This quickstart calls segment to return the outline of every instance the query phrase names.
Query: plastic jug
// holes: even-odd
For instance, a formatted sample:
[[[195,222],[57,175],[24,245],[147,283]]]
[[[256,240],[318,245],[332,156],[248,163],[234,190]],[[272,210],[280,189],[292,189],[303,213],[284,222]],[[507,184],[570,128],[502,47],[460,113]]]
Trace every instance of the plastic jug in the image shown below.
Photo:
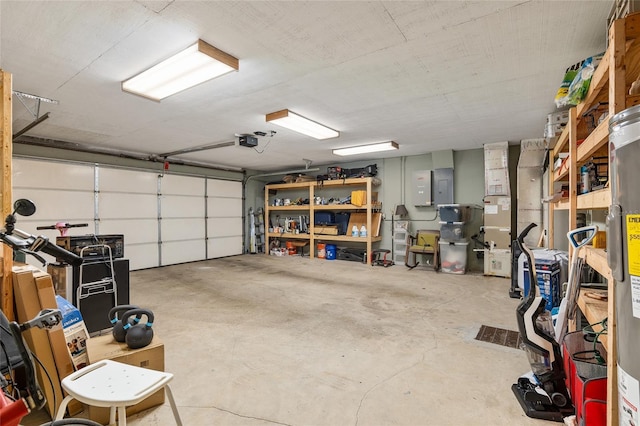
[[[358,237],[359,234],[358,229],[356,225],[353,225],[351,235],[353,237]]]
[[[367,231],[365,225],[362,225],[360,229],[359,236],[362,237],[366,237],[367,235]]]

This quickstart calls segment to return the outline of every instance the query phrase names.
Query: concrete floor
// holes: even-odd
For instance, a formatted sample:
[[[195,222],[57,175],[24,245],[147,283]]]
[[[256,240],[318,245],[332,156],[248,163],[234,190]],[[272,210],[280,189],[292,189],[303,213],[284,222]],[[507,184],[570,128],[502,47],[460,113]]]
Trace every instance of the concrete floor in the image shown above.
[[[417,268],[409,271],[405,266],[373,267],[353,262],[256,255],[246,255],[134,272],[131,276],[131,302],[152,309],[155,314],[154,332],[164,341],[166,370],[176,374],[171,384],[184,425],[515,425],[541,424],[525,417],[509,386],[529,368],[524,351],[474,340],[481,324],[516,330],[515,311],[518,300],[508,298],[509,280],[478,275],[450,275]],[[130,426],[175,424],[168,403],[127,419]],[[39,424],[33,415],[24,424]]]

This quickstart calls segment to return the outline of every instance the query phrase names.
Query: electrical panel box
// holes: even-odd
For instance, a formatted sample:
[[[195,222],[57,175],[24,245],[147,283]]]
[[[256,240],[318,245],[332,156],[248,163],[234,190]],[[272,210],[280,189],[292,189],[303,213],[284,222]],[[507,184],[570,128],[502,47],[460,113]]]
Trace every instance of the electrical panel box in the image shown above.
[[[431,170],[423,170],[419,171],[414,171],[412,175],[413,189],[413,200],[414,206],[429,206],[432,204],[431,181]]]
[[[453,180],[453,168],[442,168],[433,170],[433,203],[437,205],[444,204],[450,204],[454,203]]]

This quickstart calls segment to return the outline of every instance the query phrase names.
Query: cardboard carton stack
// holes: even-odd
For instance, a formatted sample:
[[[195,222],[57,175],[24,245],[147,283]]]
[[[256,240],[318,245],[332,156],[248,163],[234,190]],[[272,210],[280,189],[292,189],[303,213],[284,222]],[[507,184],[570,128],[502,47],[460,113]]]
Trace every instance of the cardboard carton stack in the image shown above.
[[[50,330],[32,328],[23,332],[23,336],[33,355],[39,359],[42,365],[35,363],[36,377],[47,401],[45,408],[52,418],[64,396],[60,381],[77,369],[104,359],[109,359],[131,365],[160,371],[164,371],[164,345],[156,336],[147,347],[134,350],[128,348],[126,344],[116,342],[111,334],[90,338],[79,311],[65,299],[55,295],[53,283],[50,275],[29,265],[21,264],[13,267],[12,277],[17,318],[20,323],[33,319],[43,309],[60,309],[63,315],[63,324]],[[155,406],[163,404],[165,396],[163,388],[140,403],[127,408],[127,416]],[[107,424],[109,420],[109,408],[89,407],[89,418],[103,424]],[[75,415],[82,410],[82,404],[73,399],[68,407],[69,415]]]
[[[35,363],[36,375],[38,382],[47,400],[46,409],[52,417],[64,396],[59,382],[74,371],[72,360],[67,345],[62,327],[58,326],[50,330],[35,328],[24,331],[23,336],[32,352],[43,364]],[[31,320],[43,309],[56,309],[57,305],[53,284],[50,275],[38,269],[28,265],[15,265],[12,271],[12,276],[16,307],[17,320],[21,323]],[[76,402],[69,405],[69,413],[74,414],[81,410],[81,405]]]

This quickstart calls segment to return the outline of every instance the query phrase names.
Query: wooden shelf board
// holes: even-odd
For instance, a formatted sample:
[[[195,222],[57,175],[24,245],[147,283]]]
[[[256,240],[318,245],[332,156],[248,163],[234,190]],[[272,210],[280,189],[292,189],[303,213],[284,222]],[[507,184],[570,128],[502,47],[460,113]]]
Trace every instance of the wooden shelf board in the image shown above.
[[[317,187],[328,186],[334,186],[355,185],[366,185],[367,181],[371,179],[372,185],[379,185],[381,180],[374,178],[349,178],[350,179],[326,180],[318,184],[314,183]]]
[[[608,87],[609,68],[610,56],[609,51],[607,50],[594,73],[591,80],[589,89],[585,98],[577,107],[577,116],[581,118],[587,105],[592,105],[595,100],[599,95],[604,87]]]
[[[563,151],[565,146],[568,144],[569,138],[569,125],[565,126],[560,136],[559,136],[553,149],[553,153],[554,159],[558,154],[558,153]]]
[[[319,183],[317,181],[313,181],[294,183],[283,183],[266,185],[267,189],[281,190],[301,188],[308,188],[311,186],[319,187],[330,186],[339,186],[362,185],[366,185],[369,179],[373,185],[380,185],[380,179],[366,177],[368,178],[354,178],[335,180],[326,180]]]
[[[581,249],[579,253],[580,257],[584,258],[587,264],[588,264],[602,276],[609,281],[613,280],[612,279],[611,269],[609,267],[605,250],[592,247],[593,246],[586,246]]]
[[[309,182],[290,183],[274,184],[266,185],[266,189],[281,190],[295,189],[304,188],[309,188],[310,185],[315,184],[314,180]]]
[[[569,172],[568,167],[569,160],[567,160],[567,162],[563,164],[565,165],[560,167],[562,168],[559,170],[554,171],[554,181],[558,181],[565,180],[565,179]]]
[[[569,208],[569,199],[567,198],[563,199],[560,200],[555,203],[554,204],[554,209],[557,210],[568,210]]]
[[[270,232],[266,235],[270,238],[275,238],[296,239],[310,240],[310,235],[308,234],[304,234],[282,233],[276,233]]]
[[[586,296],[585,293],[594,290],[581,289],[578,299],[578,306],[585,317],[590,324],[594,324],[599,322],[608,317],[608,302],[605,300],[599,300]],[[604,335],[600,340],[600,341],[608,352],[608,339]],[[594,327],[594,331],[599,331],[603,328],[599,325]]]
[[[269,211],[296,211],[303,210],[307,211],[311,209],[309,205],[290,205],[288,206],[269,206]]]
[[[579,195],[577,198],[577,209],[581,210],[600,209],[608,209],[611,205],[611,193],[610,188],[606,188],[599,190],[590,192],[586,194]]]
[[[361,243],[366,242],[367,238],[365,237],[355,237],[344,235],[315,235],[314,238],[317,241],[331,241],[354,242],[359,242]],[[371,240],[373,242],[378,242],[382,240],[381,235],[376,237],[372,237]]]
[[[577,147],[577,163],[581,164],[585,162],[599,149],[607,143],[609,134],[608,131],[608,120],[603,120],[589,136],[584,141],[584,142]]]
[[[634,39],[640,36],[640,14],[632,13],[624,17],[625,33],[626,39]]]
[[[629,108],[635,106],[640,105],[640,95],[629,95],[627,96],[626,97],[626,108]]]
[[[358,206],[350,204],[335,204],[333,205],[314,205],[314,210],[366,210],[368,206],[364,205],[365,206]]]

